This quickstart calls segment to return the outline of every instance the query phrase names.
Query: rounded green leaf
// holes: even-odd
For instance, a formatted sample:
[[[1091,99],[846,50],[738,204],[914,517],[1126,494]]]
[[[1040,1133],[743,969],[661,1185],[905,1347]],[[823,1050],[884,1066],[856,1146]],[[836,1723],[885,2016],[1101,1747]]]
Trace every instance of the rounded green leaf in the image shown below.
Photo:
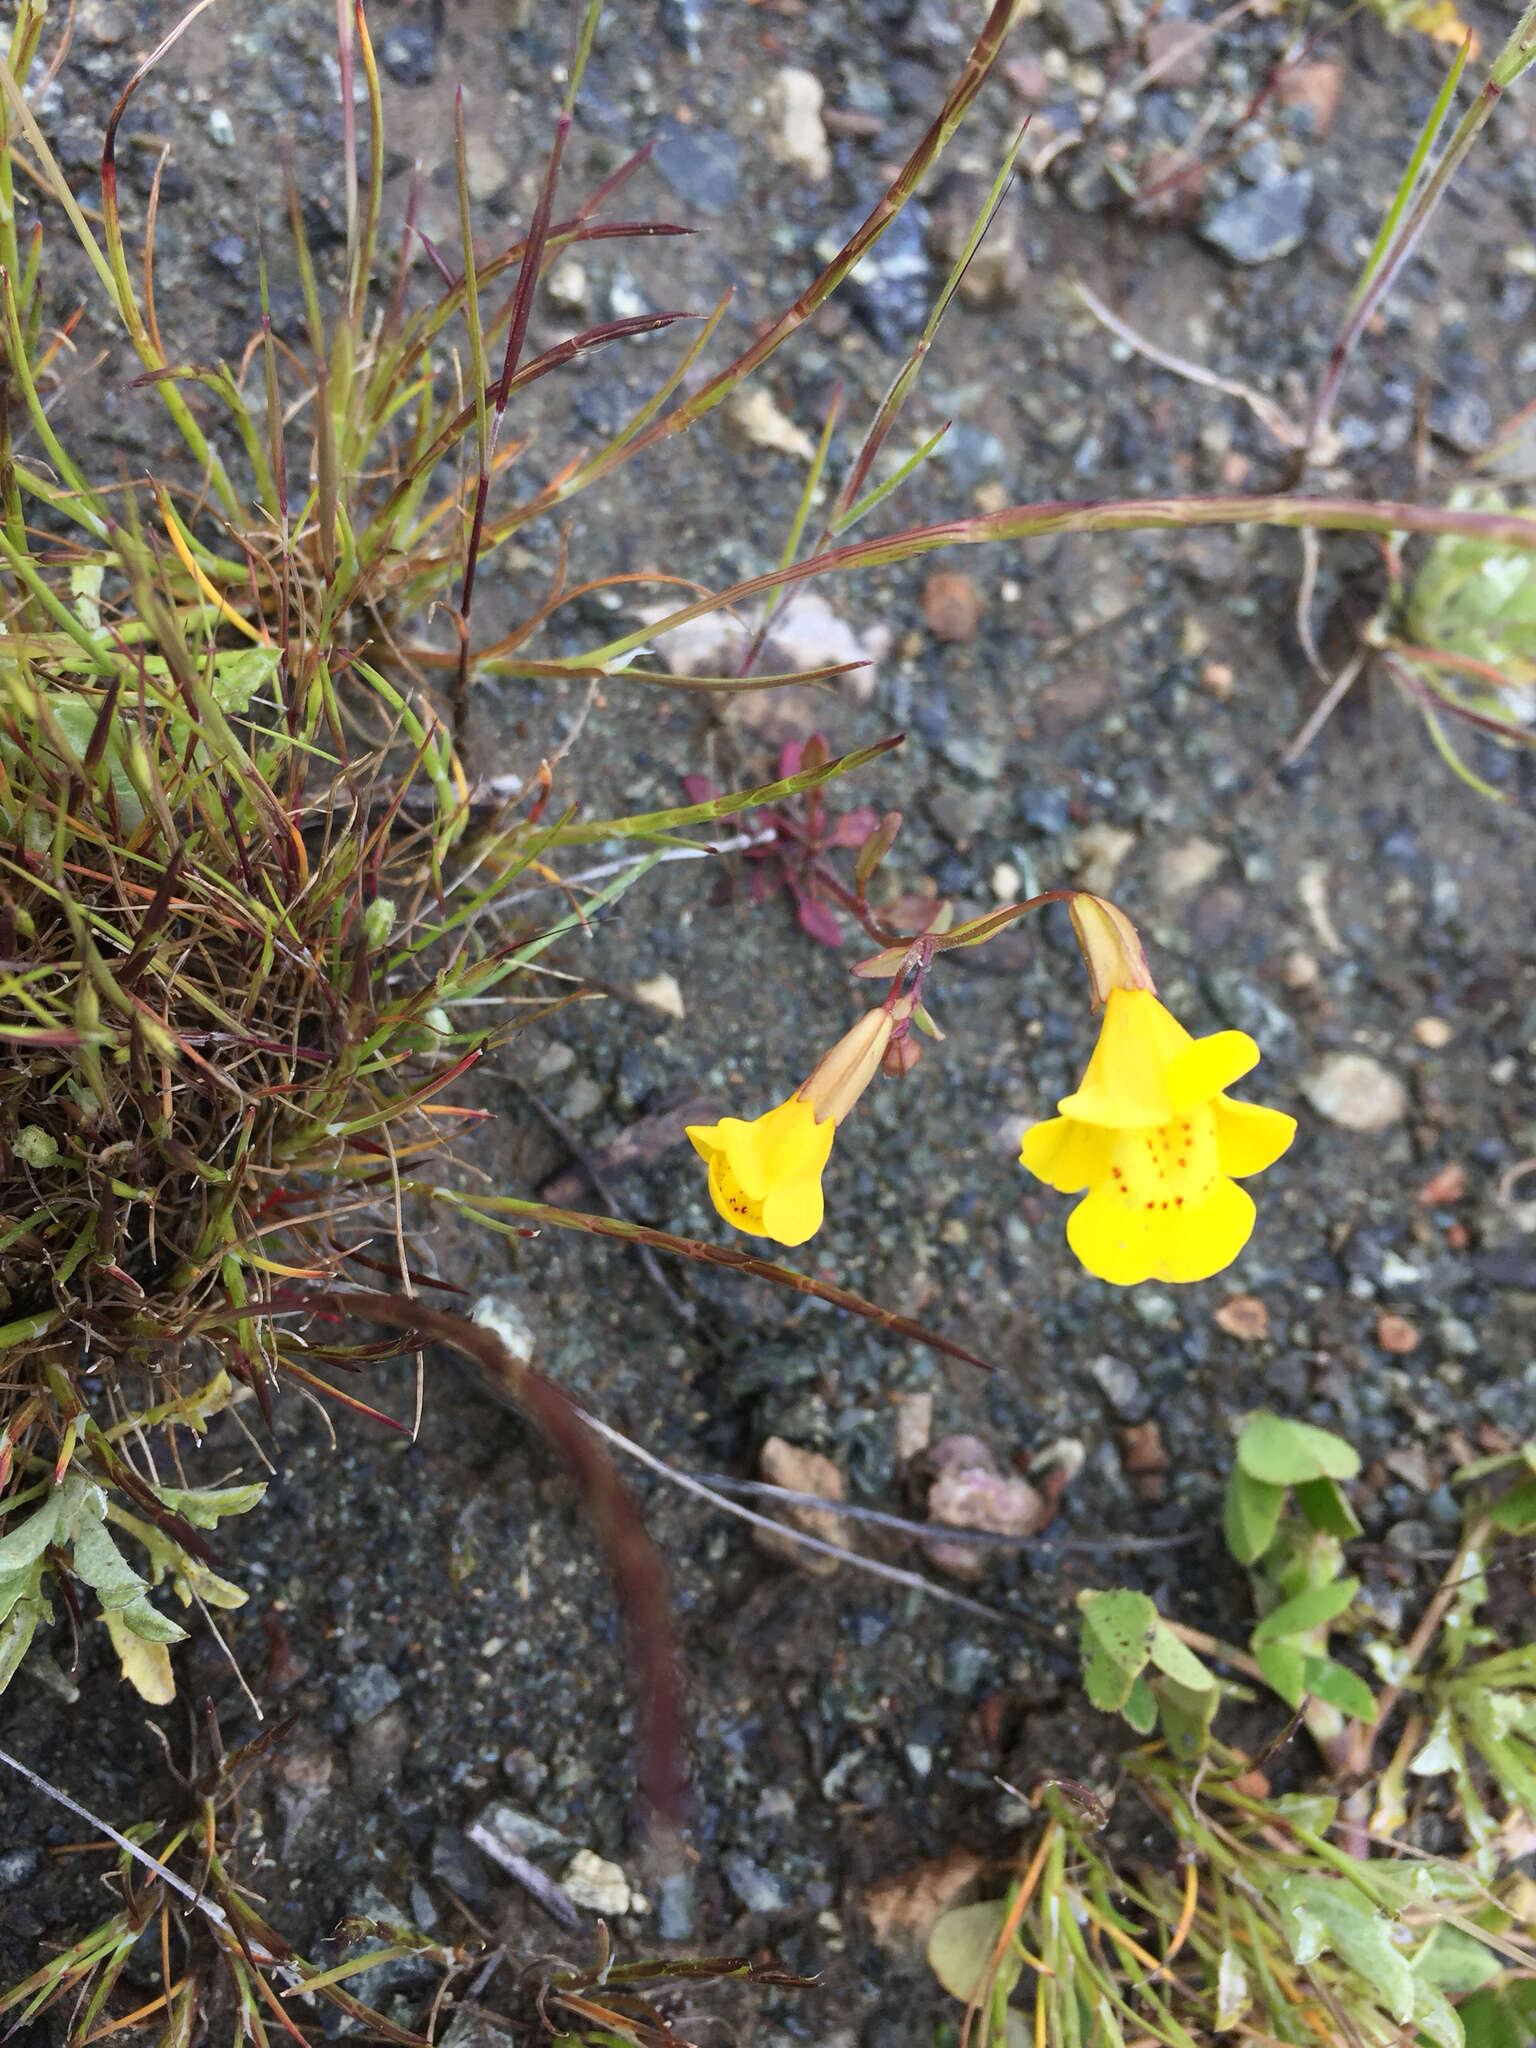
[[[1345,1577],[1324,1585],[1309,1588],[1276,1607],[1259,1622],[1251,1638],[1254,1645],[1277,1641],[1308,1632],[1333,1620],[1347,1609],[1359,1589],[1359,1580]]]
[[[928,1965],[948,1994],[969,2005],[986,1991],[991,1960],[1009,1910],[1004,1899],[958,1906],[941,1915],[931,1931],[926,1950]],[[1016,1984],[1024,1963],[1017,1938],[1009,1941],[998,1967],[996,1982],[1006,1996]]]
[[[1309,1657],[1305,1660],[1303,1688],[1315,1697],[1364,1722],[1372,1723],[1376,1716],[1376,1700],[1370,1689],[1358,1675],[1329,1658]]]
[[[1304,1688],[1306,1660],[1300,1652],[1285,1642],[1275,1642],[1256,1647],[1255,1658],[1265,1682],[1293,1709],[1300,1701]]]
[[[1272,1486],[1294,1485],[1322,1478],[1341,1480],[1357,1477],[1361,1464],[1357,1453],[1344,1439],[1308,1424],[1261,1412],[1250,1418],[1240,1437],[1237,1454],[1240,1467],[1252,1478]]]
[[[1149,1596],[1123,1588],[1107,1592],[1088,1591],[1079,1595],[1078,1603],[1083,1616],[1082,1652],[1085,1688],[1093,1704],[1105,1711],[1118,1711],[1125,1706],[1136,1679],[1148,1660],[1159,1616]]]
[[[1296,1503],[1307,1520],[1314,1528],[1345,1541],[1352,1540],[1362,1535],[1362,1525],[1338,1483],[1332,1479],[1320,1479],[1299,1483],[1295,1490]]]
[[[1179,1685],[1197,1693],[1213,1690],[1217,1687],[1217,1678],[1178,1637],[1166,1622],[1159,1621],[1154,1632],[1150,1653],[1152,1662],[1160,1672]]]
[[[1274,1535],[1284,1501],[1284,1487],[1269,1485],[1254,1479],[1239,1467],[1232,1472],[1225,1501],[1224,1525],[1227,1544],[1235,1559],[1245,1565],[1254,1563],[1268,1547]]]

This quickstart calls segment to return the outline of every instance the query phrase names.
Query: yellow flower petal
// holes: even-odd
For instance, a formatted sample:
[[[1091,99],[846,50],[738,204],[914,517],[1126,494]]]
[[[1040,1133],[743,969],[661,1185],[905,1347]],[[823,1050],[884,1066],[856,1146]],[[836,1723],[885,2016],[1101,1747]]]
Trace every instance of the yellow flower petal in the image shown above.
[[[1192,1282],[1208,1278],[1228,1266],[1237,1257],[1252,1233],[1257,1213],[1251,1195],[1228,1179],[1217,1180],[1203,1203],[1185,1214],[1164,1248],[1163,1267],[1157,1277],[1173,1282]]]
[[[1217,1180],[1199,1204],[1181,1211],[1148,1210],[1130,1205],[1101,1184],[1068,1217],[1068,1244],[1089,1272],[1115,1285],[1134,1285],[1145,1281],[1188,1282],[1207,1278],[1232,1262],[1251,1234],[1256,1213],[1251,1198],[1230,1180]]]
[[[819,1178],[830,1154],[835,1128],[831,1119],[818,1124],[812,1105],[796,1096],[753,1121],[725,1117],[713,1126],[686,1126],[688,1138],[709,1167],[709,1193],[718,1213],[732,1226],[750,1235],[772,1238],[788,1246],[803,1243],[820,1226],[823,1210]]]
[[[1020,1161],[1036,1177],[1062,1193],[1075,1193],[1087,1188],[1107,1173],[1116,1141],[1114,1132],[1061,1116],[1034,1125],[1023,1134]]]
[[[1289,1147],[1297,1130],[1296,1120],[1285,1113],[1264,1106],[1233,1101],[1221,1095],[1214,1104],[1218,1158],[1222,1173],[1238,1178],[1261,1172],[1275,1162]]]
[[[819,1175],[783,1183],[771,1191],[762,1205],[763,1234],[788,1248],[805,1242],[819,1230],[824,1214],[824,1200]]]
[[[1114,988],[1107,998],[1098,1043],[1078,1091],[1058,1103],[1060,1113],[1077,1121],[1118,1129],[1166,1123],[1175,1112],[1166,1081],[1170,1063],[1191,1041],[1187,1032],[1149,991]]]
[[[1232,1178],[1259,1172],[1282,1154],[1295,1134],[1294,1120],[1277,1111],[1228,1100],[1223,1089],[1258,1063],[1258,1049],[1248,1034],[1228,1030],[1194,1041],[1148,990],[1116,987],[1109,996],[1097,1045],[1079,1091],[1060,1102],[1061,1116],[1027,1130],[1021,1146],[1021,1163],[1062,1192],[1088,1191],[1067,1221],[1068,1242],[1088,1271],[1114,1284],[1201,1281],[1231,1263],[1248,1239],[1255,1221],[1254,1203]]]
[[[1253,1039],[1243,1032],[1230,1030],[1191,1041],[1178,1052],[1168,1065],[1166,1083],[1176,1114],[1195,1104],[1209,1101],[1258,1064],[1260,1053]]]

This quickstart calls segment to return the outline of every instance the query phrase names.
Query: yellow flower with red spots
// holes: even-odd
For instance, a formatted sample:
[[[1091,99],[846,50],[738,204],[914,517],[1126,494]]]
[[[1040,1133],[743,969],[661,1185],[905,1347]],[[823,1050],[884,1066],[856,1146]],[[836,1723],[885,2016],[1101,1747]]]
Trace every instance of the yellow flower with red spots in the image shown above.
[[[686,1126],[687,1136],[708,1167],[709,1193],[718,1213],[738,1230],[792,1247],[807,1241],[819,1228],[825,1211],[820,1178],[830,1156],[835,1130],[879,1069],[897,1021],[889,1009],[869,1011],[827,1054],[793,1096],[752,1121],[727,1117],[710,1126]]]
[[[1068,1243],[1089,1272],[1118,1285],[1203,1280],[1231,1263],[1251,1235],[1256,1215],[1252,1198],[1235,1181],[1264,1170],[1284,1153],[1296,1132],[1295,1119],[1269,1108],[1232,1100],[1224,1091],[1259,1062],[1258,1048],[1247,1034],[1231,1030],[1194,1040],[1147,987],[1114,986],[1108,991],[1099,1041],[1078,1091],[1058,1102],[1059,1116],[1031,1127],[1024,1135],[1020,1163],[1061,1193],[1086,1193],[1067,1221]]]

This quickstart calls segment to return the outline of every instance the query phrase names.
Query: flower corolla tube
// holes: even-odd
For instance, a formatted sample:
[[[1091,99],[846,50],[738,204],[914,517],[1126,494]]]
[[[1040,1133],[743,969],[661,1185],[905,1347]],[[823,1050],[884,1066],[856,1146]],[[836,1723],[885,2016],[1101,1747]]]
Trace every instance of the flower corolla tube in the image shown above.
[[[737,1230],[791,1247],[804,1243],[818,1231],[825,1211],[820,1177],[829,1159],[836,1128],[878,1070],[896,1022],[887,1009],[868,1012],[827,1054],[794,1096],[753,1120],[724,1117],[714,1124],[687,1126],[687,1135],[708,1168],[709,1193],[718,1213]]]
[[[1228,1098],[1225,1090],[1258,1063],[1259,1050],[1249,1035],[1232,1029],[1195,1040],[1147,988],[1112,987],[1107,995],[1098,1043],[1078,1091],[1058,1102],[1059,1116],[1031,1127],[1022,1138],[1021,1163],[1059,1192],[1085,1194],[1066,1223],[1068,1243],[1088,1272],[1114,1284],[1197,1281],[1230,1265],[1252,1234],[1255,1204],[1237,1180],[1263,1171],[1284,1153],[1296,1132],[1295,1120],[1282,1112]]]

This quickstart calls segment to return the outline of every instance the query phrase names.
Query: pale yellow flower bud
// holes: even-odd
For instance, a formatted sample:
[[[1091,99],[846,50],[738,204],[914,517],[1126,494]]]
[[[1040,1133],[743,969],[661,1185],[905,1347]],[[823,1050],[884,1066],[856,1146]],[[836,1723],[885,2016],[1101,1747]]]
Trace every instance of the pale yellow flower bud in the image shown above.
[[[878,1072],[893,1029],[893,1018],[888,1010],[869,1010],[824,1056],[797,1092],[797,1099],[810,1103],[817,1123],[841,1123]]]
[[[1140,990],[1155,994],[1155,987],[1137,931],[1121,910],[1104,899],[1084,892],[1071,897],[1069,912],[1090,979],[1092,1010],[1101,1010],[1113,989]]]

